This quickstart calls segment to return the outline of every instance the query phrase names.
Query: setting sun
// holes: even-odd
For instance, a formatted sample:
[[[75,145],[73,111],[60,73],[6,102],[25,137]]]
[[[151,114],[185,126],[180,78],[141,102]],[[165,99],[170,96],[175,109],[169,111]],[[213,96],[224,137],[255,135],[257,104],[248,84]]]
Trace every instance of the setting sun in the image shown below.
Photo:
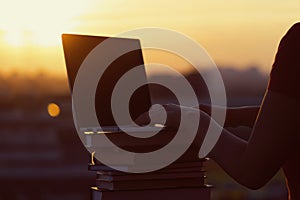
[[[28,45],[55,45],[59,44],[59,36],[62,31],[70,30],[75,24],[70,21],[86,10],[88,6],[88,1],[78,1],[66,0],[62,1],[58,0],[47,1],[43,0],[28,0],[24,1],[20,0],[11,0],[1,4],[0,21],[0,29],[4,30],[4,40],[11,45],[17,46]]]

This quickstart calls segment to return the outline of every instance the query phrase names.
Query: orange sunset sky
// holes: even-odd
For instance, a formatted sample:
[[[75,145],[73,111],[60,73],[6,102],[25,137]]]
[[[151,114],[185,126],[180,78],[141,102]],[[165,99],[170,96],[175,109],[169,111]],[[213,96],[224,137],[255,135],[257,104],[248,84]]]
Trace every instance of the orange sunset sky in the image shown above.
[[[43,71],[53,74],[65,76],[65,69],[60,37],[63,32],[112,36],[126,30],[142,27],[152,26],[172,29],[183,33],[193,38],[205,47],[218,66],[233,66],[242,69],[252,66],[259,66],[261,71],[266,72],[270,71],[276,49],[280,39],[291,25],[300,20],[300,0],[263,0],[228,0],[224,1],[208,0],[189,0],[181,1],[159,0],[77,0],[0,0],[0,73],[4,74],[16,71],[23,73],[33,74]]]

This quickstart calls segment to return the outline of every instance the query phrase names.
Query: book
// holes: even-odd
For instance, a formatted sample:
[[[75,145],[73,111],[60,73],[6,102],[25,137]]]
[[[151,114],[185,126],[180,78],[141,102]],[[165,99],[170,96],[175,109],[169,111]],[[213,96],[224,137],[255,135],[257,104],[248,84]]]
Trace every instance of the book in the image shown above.
[[[173,173],[180,173],[185,172],[183,173],[190,172],[206,172],[201,168],[203,167],[188,167],[184,168],[171,168],[160,170],[155,171],[153,172],[143,173],[144,175],[153,174]],[[112,176],[121,176],[130,175],[133,173],[128,173],[120,171],[112,170],[100,170],[96,172],[98,173],[97,174],[107,175]]]
[[[210,187],[206,185],[202,187],[190,188],[183,188],[163,189],[147,190],[113,191],[105,191],[100,189],[96,187],[92,187],[91,190],[91,200],[169,200],[167,199],[176,200],[188,199],[191,200],[210,200],[211,196],[211,187]]]
[[[190,178],[205,178],[204,172],[202,171],[198,171],[200,172],[192,172],[172,173],[155,173],[141,174],[121,175],[115,175],[97,174],[97,181],[106,181],[110,182],[117,181],[122,181],[147,180],[156,180],[169,179],[173,179]]]
[[[108,155],[112,154],[111,155],[110,160],[110,164],[113,165],[121,164],[124,165],[132,165],[137,164],[141,162],[135,155],[129,156],[125,156],[128,154],[124,153],[118,152],[118,154],[115,154],[116,150],[116,148],[101,148],[97,149],[93,149],[96,151],[91,155],[91,164],[95,164],[98,165],[103,163],[97,159],[96,159],[95,155],[97,155],[97,152],[103,153],[104,152]],[[202,159],[201,160],[198,156],[199,149],[195,147],[191,146],[191,148],[190,146],[186,152],[184,152],[177,160],[173,161],[177,163],[188,162],[203,162],[207,160],[206,158]],[[161,160],[155,161],[149,160],[143,160],[144,163],[154,165],[158,163],[156,162],[161,162]],[[165,156],[170,156],[174,155],[175,149],[174,151],[170,150]],[[134,152],[136,151],[131,151]],[[135,152],[138,153],[140,152]]]
[[[175,162],[169,165],[164,168],[158,170],[155,172],[163,171],[171,169],[180,168],[184,168],[197,167],[201,170],[203,166],[203,163],[208,159],[205,159],[205,160],[193,162]],[[93,171],[116,171],[116,170],[101,163],[95,161],[94,164],[90,164],[88,167],[88,170]],[[130,165],[114,165],[113,167],[117,169],[121,169],[121,171],[126,171],[126,170],[130,168]],[[122,172],[124,173],[126,172]]]
[[[202,187],[204,184],[204,178],[182,178],[180,179],[163,179],[157,180],[159,179],[151,180],[145,180],[137,181],[139,180],[123,181],[115,181],[113,182],[96,180],[96,186],[99,188],[109,190],[131,190],[152,189],[156,189],[171,188],[192,187]]]

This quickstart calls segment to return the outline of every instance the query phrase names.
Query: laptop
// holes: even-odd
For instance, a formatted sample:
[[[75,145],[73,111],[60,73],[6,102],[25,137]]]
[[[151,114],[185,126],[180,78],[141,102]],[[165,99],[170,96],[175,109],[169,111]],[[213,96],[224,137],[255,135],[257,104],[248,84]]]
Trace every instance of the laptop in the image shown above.
[[[105,70],[98,84],[95,96],[95,109],[99,124],[101,125],[101,128],[96,125],[86,123],[87,125],[79,128],[85,134],[96,134],[118,132],[122,131],[129,132],[155,132],[162,129],[162,125],[152,125],[141,127],[136,127],[130,124],[121,124],[121,127],[117,125],[112,113],[111,106],[111,102],[112,92],[119,79],[128,71],[140,65],[144,66],[143,56],[139,39],[134,39],[111,37],[94,36],[73,34],[62,34],[62,41],[69,85],[71,92],[72,93],[75,80],[80,67],[87,55],[98,45],[107,39],[113,40],[113,44],[121,47],[125,45],[135,45],[137,50],[129,52],[115,59]],[[134,121],[139,116],[149,110],[152,104],[151,101],[148,85],[139,88],[137,92],[134,92],[130,100],[129,105],[130,115]],[[140,67],[138,71],[135,72],[137,77],[147,83],[146,73],[144,67]],[[112,49],[116,48],[116,46],[113,48],[108,48],[107,52],[111,57],[115,53]],[[104,56],[108,56],[106,55],[99,55],[99,59]],[[99,66],[100,68],[104,66]]]

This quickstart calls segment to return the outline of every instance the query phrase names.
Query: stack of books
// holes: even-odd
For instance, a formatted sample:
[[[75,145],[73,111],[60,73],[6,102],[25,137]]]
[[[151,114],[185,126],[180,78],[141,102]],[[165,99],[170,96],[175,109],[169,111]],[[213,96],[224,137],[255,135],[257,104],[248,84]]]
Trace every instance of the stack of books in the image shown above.
[[[190,199],[210,199],[210,190],[211,186],[205,184],[205,172],[203,169],[203,164],[205,160],[204,158],[203,160],[191,162],[176,162],[164,168],[154,172],[142,173],[127,173],[116,170],[101,164],[89,164],[89,171],[96,171],[96,186],[91,188],[92,200],[109,200],[126,199],[130,200],[147,199],[173,199],[173,200],[186,198],[187,196],[191,195]]]
[[[91,199],[94,200],[151,200],[155,199],[160,200],[170,199],[175,200],[181,200],[185,198],[192,200],[209,200],[210,198],[211,187],[205,183],[206,176],[203,166],[207,159],[198,159],[199,146],[193,143],[188,150],[177,160],[173,163],[164,168],[152,172],[142,173],[130,173],[122,172],[128,170],[131,164],[135,163],[134,157],[132,160],[122,160],[122,154],[119,159],[115,157],[117,165],[113,169],[101,163],[92,156],[92,160],[88,170],[96,172],[96,180],[95,187],[91,187]],[[140,144],[134,147],[140,147],[141,152],[145,150],[149,151],[149,144]],[[126,145],[131,143],[122,141],[125,143],[118,146],[126,149]],[[147,163],[148,166],[156,163]],[[127,164],[119,165],[123,162]],[[155,142],[151,145],[154,146]]]

